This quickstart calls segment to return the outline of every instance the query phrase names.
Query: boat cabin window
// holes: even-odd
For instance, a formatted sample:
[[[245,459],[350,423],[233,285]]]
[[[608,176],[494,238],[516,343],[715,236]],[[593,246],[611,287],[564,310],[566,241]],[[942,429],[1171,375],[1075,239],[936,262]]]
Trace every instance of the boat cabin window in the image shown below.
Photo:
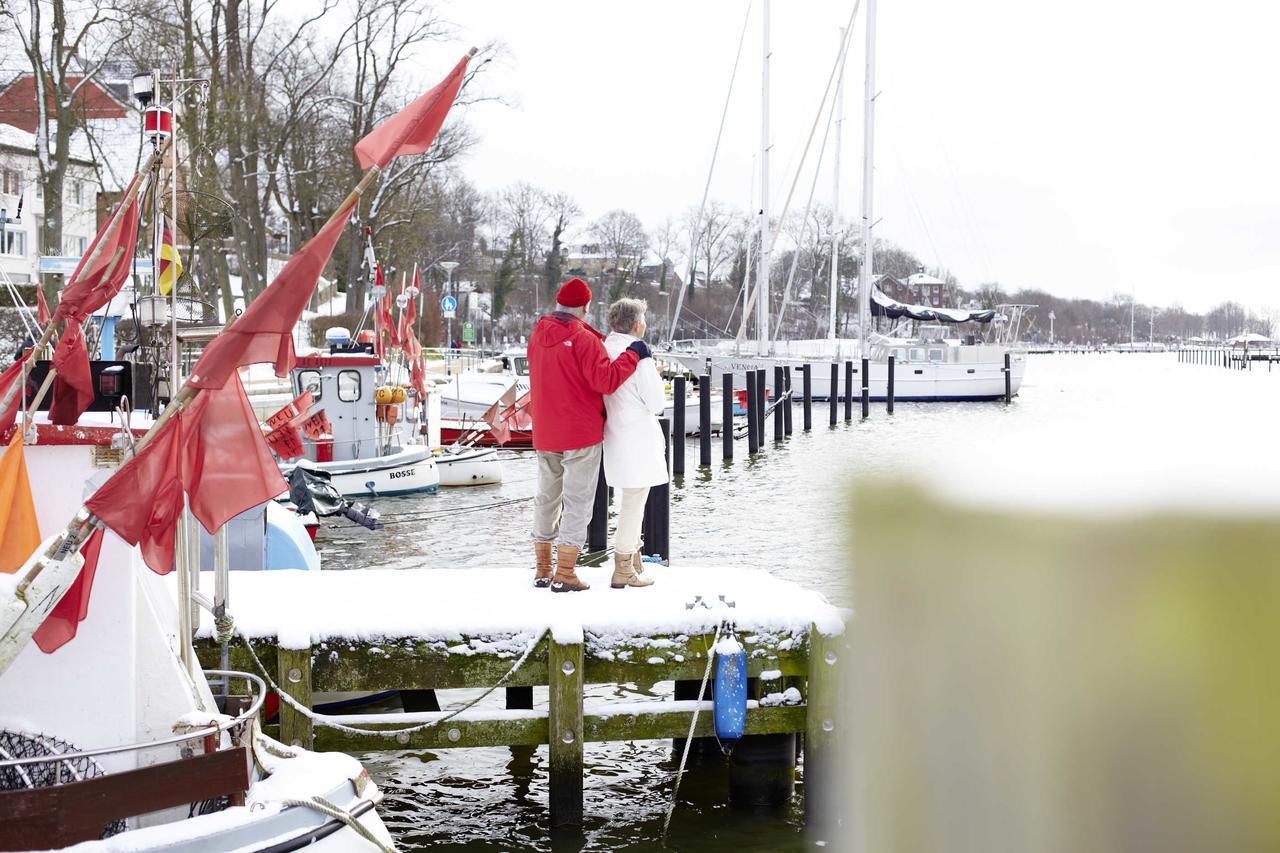
[[[907,360],[907,351],[903,348],[894,348],[891,352],[896,361],[901,362]]]
[[[318,402],[322,399],[323,391],[320,372],[317,370],[302,370],[298,372],[298,394],[305,393],[308,389],[312,392],[314,401]]]
[[[931,348],[929,351],[929,362],[941,362],[945,361],[945,354],[943,349],[937,348]]]
[[[343,370],[338,373],[337,386],[338,399],[343,402],[353,402],[359,400],[361,396],[361,378],[359,372],[354,370]]]
[[[921,348],[910,348],[910,361],[915,362],[924,361],[924,350]]]
[[[518,356],[513,359],[514,363],[514,373],[519,376],[528,376],[530,372],[529,369],[529,361],[527,357],[523,356]]]

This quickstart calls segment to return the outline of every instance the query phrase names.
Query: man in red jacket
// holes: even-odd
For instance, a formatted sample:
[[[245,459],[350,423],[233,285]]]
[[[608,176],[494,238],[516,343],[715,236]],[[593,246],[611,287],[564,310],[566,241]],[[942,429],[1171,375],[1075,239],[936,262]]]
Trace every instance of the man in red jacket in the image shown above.
[[[581,591],[589,587],[576,576],[575,565],[587,534],[600,467],[604,426],[604,394],[612,393],[633,374],[639,361],[650,356],[645,342],[637,341],[612,362],[602,342],[603,336],[584,321],[593,294],[585,281],[575,278],[563,284],[557,294],[556,311],[537,320],[528,344],[534,446],[538,456],[538,490],[534,505],[535,587],[550,587],[553,592]],[[554,577],[552,567],[552,545],[556,546]]]

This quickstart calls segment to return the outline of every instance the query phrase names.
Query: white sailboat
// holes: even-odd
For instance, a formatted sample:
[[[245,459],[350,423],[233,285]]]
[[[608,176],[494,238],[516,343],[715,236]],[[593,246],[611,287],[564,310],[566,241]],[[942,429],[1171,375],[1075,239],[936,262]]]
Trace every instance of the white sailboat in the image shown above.
[[[670,342],[666,355],[697,374],[709,372],[718,388],[725,374],[733,373],[737,387],[744,385],[747,371],[765,369],[767,387],[774,395],[774,367],[791,367],[793,388],[799,389],[797,371],[810,363],[812,395],[819,400],[845,391],[831,388],[831,364],[837,365],[838,383],[846,382],[845,361],[853,361],[853,395],[861,394],[861,358],[867,357],[869,395],[874,401],[887,398],[890,356],[894,362],[894,397],[904,401],[973,401],[1004,399],[1006,369],[1012,393],[1017,393],[1025,373],[1026,352],[1016,341],[1025,305],[1006,305],[989,312],[905,305],[888,298],[875,285],[873,223],[876,0],[866,0],[866,62],[864,80],[864,135],[860,229],[862,257],[859,267],[858,306],[858,339],[837,338],[835,309],[838,292],[838,232],[833,238],[828,337],[822,340],[771,341],[769,334],[769,257],[770,253],[768,189],[769,117],[769,3],[765,0],[762,111],[762,166],[761,247],[757,286],[748,301],[755,304],[757,340],[753,348],[742,339],[746,326],[745,312],[737,340]],[[948,326],[970,322],[997,323],[996,341],[980,342],[971,334],[962,338],[946,330]],[[869,322],[872,315],[911,319],[922,324],[909,334],[905,323],[888,336],[871,332]],[[835,72],[840,79],[836,94],[838,111],[849,35],[843,32]],[[835,182],[838,209],[842,113],[836,124]]]

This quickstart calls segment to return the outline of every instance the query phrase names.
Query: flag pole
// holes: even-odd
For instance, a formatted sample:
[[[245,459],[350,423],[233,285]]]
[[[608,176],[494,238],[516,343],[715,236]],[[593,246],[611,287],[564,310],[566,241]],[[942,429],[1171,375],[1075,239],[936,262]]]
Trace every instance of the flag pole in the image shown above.
[[[5,671],[48,614],[64,596],[80,570],[78,552],[90,535],[102,523],[83,505],[69,523],[49,542],[48,546],[33,553],[24,564],[12,599],[0,602],[0,675]],[[134,456],[143,450],[175,415],[198,397],[202,389],[190,386],[190,377],[142,438],[135,443]],[[336,209],[326,222],[325,227],[350,214],[350,210],[369,186],[382,172],[375,164],[365,172],[361,180]],[[224,333],[234,327],[235,319],[224,328]],[[46,570],[50,573],[43,580],[40,576]],[[33,585],[38,579],[41,583],[33,590]]]
[[[92,269],[96,264],[109,239],[119,227],[121,215],[142,188],[143,181],[136,180],[119,202],[105,231],[80,269]],[[31,358],[24,363],[20,381],[6,391],[4,397],[0,401],[0,411],[6,410],[23,387],[25,388],[29,372]],[[33,348],[34,353],[38,353],[50,343],[55,331],[55,320],[51,317],[44,329],[40,338]],[[43,397],[56,375],[56,370],[51,368],[46,376],[40,392],[34,400],[24,421],[28,418]],[[148,173],[168,145],[167,139],[159,151],[153,152],[138,171],[139,176]]]

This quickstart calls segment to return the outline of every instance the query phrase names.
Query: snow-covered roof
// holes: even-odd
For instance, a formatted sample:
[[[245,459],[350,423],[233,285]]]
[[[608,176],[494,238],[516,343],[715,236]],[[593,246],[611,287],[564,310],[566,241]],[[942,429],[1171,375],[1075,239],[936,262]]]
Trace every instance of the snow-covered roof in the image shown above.
[[[926,273],[915,273],[907,277],[907,283],[911,285],[944,285],[945,282]]]

